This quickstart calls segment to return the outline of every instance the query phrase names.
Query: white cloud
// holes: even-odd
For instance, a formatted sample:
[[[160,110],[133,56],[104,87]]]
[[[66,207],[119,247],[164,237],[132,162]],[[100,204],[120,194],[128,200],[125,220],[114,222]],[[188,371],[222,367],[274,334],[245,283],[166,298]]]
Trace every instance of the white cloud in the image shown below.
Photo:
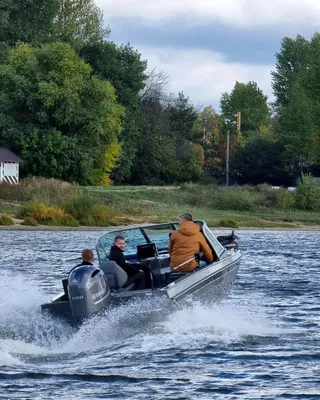
[[[221,1],[217,0],[96,0],[96,4],[104,11],[105,19],[107,23],[112,23],[112,18],[140,18],[146,23],[150,24],[161,23],[175,19],[183,19],[183,24],[198,25],[204,23],[211,23],[218,22],[229,25],[227,27],[244,27],[273,26],[277,25],[318,27],[320,16],[320,0],[314,0],[225,0]]]
[[[175,93],[182,91],[187,95],[194,104],[205,105],[211,104],[218,110],[221,93],[231,91],[236,81],[242,82],[255,81],[258,85],[269,98],[272,98],[271,85],[271,78],[270,71],[275,67],[272,65],[255,65],[227,62],[223,55],[204,50],[181,50],[174,48],[142,48],[138,49],[148,61],[149,70],[154,67],[158,70],[163,70],[169,73],[171,80],[171,85],[170,90]]]

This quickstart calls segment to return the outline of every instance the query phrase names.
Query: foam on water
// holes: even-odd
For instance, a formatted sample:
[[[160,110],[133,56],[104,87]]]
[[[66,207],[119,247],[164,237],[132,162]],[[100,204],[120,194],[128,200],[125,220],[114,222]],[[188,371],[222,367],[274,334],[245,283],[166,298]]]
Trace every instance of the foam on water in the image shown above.
[[[10,354],[10,349],[6,349],[6,347],[2,345],[1,340],[0,343],[0,367],[4,367],[17,365],[22,364],[18,357],[15,357]],[[4,348],[2,351],[1,348],[4,347]]]
[[[273,336],[280,335],[283,331],[275,321],[270,321],[261,302],[256,298],[247,299],[239,303],[228,300],[220,304],[212,305],[205,305],[199,302],[190,302],[182,307],[166,315],[162,313],[158,314],[156,322],[148,313],[153,307],[152,301],[130,304],[113,309],[88,320],[77,331],[63,322],[41,313],[40,305],[45,299],[44,293],[40,290],[35,281],[23,275],[13,276],[8,273],[3,276],[0,291],[0,302],[2,310],[0,317],[0,365],[10,365],[21,362],[18,355],[34,355],[79,354],[104,348],[116,348],[117,352],[127,352],[129,346],[131,352],[146,352],[159,351],[170,348],[185,348],[205,346],[215,342],[231,343],[244,340],[247,336]],[[139,341],[132,341],[131,337],[138,334]]]
[[[170,348],[189,349],[193,347],[197,348],[209,345],[213,343],[222,343],[226,344],[244,341],[251,337],[256,336],[264,337],[277,336],[282,334],[286,331],[279,327],[275,321],[271,321],[264,313],[263,308],[255,307],[248,307],[247,303],[243,305],[227,303],[223,303],[209,306],[197,302],[172,313],[160,324],[157,332],[145,335],[143,339],[141,350],[145,352],[156,351]],[[161,331],[161,339],[158,338]]]
[[[147,319],[141,318],[141,311],[149,306],[145,303],[126,305],[110,311],[89,320],[61,347],[63,351],[76,353],[95,350],[102,348],[108,348],[108,355],[114,347],[117,353],[140,352],[146,353],[155,352],[171,348],[188,349],[193,346],[198,348],[215,343],[222,343],[226,344],[245,341],[257,336],[262,337],[278,336],[287,333],[287,330],[281,327],[265,313],[264,308],[256,299],[238,304],[228,301],[214,305],[204,305],[200,302],[186,304],[181,308],[170,313],[157,315],[156,321],[151,313]],[[133,337],[140,340],[132,340]]]
[[[30,354],[34,355],[41,354],[57,347],[62,338],[65,338],[73,332],[69,326],[61,322],[41,313],[40,305],[47,298],[39,288],[34,280],[30,276],[22,275],[13,275],[8,272],[4,271],[2,277],[0,289],[0,303],[1,307],[0,318],[0,365],[10,365],[21,361],[17,358],[19,354]]]

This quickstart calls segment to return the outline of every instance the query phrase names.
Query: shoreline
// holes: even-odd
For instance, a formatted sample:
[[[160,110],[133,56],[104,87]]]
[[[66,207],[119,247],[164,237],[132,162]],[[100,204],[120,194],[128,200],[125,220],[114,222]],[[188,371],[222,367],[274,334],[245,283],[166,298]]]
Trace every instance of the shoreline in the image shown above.
[[[139,226],[139,224],[99,227],[101,226],[80,226],[76,227],[58,226],[39,225],[35,226],[30,226],[18,224],[13,225],[0,225],[0,230],[27,231],[104,231],[117,230]],[[320,231],[320,225],[311,226],[303,225],[299,227],[295,226],[291,227],[241,227],[236,228],[228,227],[209,227],[213,230],[223,231],[230,230],[239,231],[243,230],[264,231]],[[147,224],[140,224],[145,226]]]

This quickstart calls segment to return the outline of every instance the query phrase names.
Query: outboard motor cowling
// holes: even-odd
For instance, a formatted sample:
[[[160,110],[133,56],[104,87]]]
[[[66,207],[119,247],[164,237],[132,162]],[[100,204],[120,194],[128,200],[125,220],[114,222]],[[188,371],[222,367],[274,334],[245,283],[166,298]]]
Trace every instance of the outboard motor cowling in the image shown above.
[[[77,318],[86,317],[104,308],[111,300],[111,295],[109,286],[105,278],[103,271],[92,265],[83,265],[73,269],[69,274],[68,281],[68,293],[73,317]]]

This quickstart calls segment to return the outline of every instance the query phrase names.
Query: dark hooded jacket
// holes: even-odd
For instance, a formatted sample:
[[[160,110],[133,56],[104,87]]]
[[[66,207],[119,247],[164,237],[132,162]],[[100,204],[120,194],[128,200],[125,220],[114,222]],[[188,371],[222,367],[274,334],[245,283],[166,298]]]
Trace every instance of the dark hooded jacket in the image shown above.
[[[179,229],[172,232],[169,244],[169,251],[171,259],[170,263],[170,267],[175,267],[195,256],[193,255],[201,250],[204,254],[205,258],[209,264],[213,261],[213,254],[203,235],[200,231],[200,227],[192,221],[183,221],[180,225]],[[185,271],[192,272],[198,265],[195,259],[174,271]]]
[[[113,260],[114,261],[130,276],[137,274],[139,272],[138,269],[126,262],[123,252],[121,249],[114,245],[112,245],[109,255],[109,260]]]

